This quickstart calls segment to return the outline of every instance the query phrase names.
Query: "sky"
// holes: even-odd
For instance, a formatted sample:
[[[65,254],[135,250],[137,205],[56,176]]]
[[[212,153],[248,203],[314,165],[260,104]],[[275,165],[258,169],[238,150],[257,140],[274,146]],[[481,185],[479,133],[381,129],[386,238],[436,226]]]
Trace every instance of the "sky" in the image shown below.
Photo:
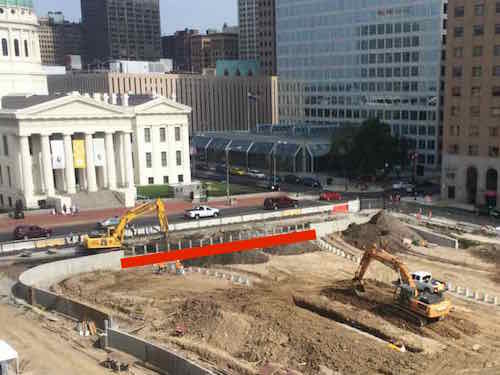
[[[209,28],[221,28],[224,22],[233,25],[237,25],[237,0],[160,0],[161,7],[162,27],[162,34],[171,34],[177,30],[181,30],[185,28],[194,28],[198,29],[202,32]],[[45,14],[49,11],[62,11],[66,19],[76,21],[80,20],[81,16],[80,5],[80,0],[34,0],[36,12],[39,16]]]

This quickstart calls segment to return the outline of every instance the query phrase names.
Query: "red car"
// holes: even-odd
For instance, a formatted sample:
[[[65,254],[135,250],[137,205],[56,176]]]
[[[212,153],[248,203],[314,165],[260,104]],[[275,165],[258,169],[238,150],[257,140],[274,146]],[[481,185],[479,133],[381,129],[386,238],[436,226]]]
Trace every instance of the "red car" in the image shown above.
[[[14,239],[17,240],[27,239],[31,238],[50,237],[53,230],[44,228],[37,226],[27,225],[23,225],[15,228],[14,233]]]
[[[270,198],[266,198],[264,202],[264,208],[268,210],[272,209],[277,210],[283,208],[298,208],[299,204],[299,201],[297,200],[292,199],[286,196],[281,196],[283,197]]]
[[[342,197],[340,194],[340,193],[328,191],[321,193],[320,198],[320,200],[325,201],[338,201],[342,199]]]

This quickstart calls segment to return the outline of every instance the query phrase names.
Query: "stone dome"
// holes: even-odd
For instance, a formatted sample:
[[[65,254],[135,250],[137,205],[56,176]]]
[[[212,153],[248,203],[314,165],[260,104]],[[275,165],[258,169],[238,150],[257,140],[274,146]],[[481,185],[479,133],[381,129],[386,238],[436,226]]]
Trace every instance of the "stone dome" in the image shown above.
[[[39,26],[37,17],[33,9],[33,0],[0,0],[0,97],[11,94],[47,94],[47,79],[42,69],[39,38]]]

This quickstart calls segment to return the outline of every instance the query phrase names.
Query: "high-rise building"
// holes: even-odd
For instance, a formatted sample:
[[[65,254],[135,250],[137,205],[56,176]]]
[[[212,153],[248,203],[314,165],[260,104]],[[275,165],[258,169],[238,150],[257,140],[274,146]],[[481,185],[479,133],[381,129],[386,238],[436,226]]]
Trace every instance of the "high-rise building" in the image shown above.
[[[64,20],[64,15],[60,12],[49,12],[47,16],[39,18],[40,30],[40,42],[42,63],[45,65],[64,65],[66,55],[82,55],[83,50],[82,31],[81,23],[73,23]]]
[[[243,60],[258,60],[262,74],[276,75],[276,29],[275,0],[239,0],[238,5],[239,26],[240,28],[239,35],[239,57]]]
[[[162,50],[164,58],[168,58],[173,60],[173,67],[175,72],[192,72],[191,53],[191,38],[194,36],[199,34],[199,30],[189,29],[177,31],[172,35],[162,37]]]
[[[285,80],[296,80],[302,84],[289,86],[293,92],[279,92],[289,99],[294,97],[297,89],[303,90],[303,120],[312,123],[326,123],[356,125],[369,118],[378,118],[390,124],[394,135],[406,138],[416,152],[417,174],[438,170],[440,151],[440,128],[443,42],[446,24],[446,0],[408,0],[376,1],[306,0],[299,3],[293,0],[276,0],[277,55],[278,75]],[[295,109],[288,106],[281,111],[282,120],[296,119],[298,114],[287,112]]]
[[[277,75],[276,54],[276,28],[275,5],[275,0],[257,0],[257,5],[256,9],[257,15],[257,54],[262,74],[273,75]]]
[[[104,63],[111,59],[121,59],[147,61],[158,60],[161,56],[161,43],[160,38],[161,32],[159,0],[81,0],[82,20],[84,31],[87,63]]]
[[[239,57],[243,60],[257,60],[257,21],[256,0],[238,0],[239,37]]]
[[[207,69],[216,69],[216,60],[234,60],[238,58],[238,34],[236,33],[216,32],[208,30],[206,35],[196,35],[191,38],[191,52],[192,72],[202,73]]]
[[[492,207],[498,207],[498,174],[500,167],[500,3],[492,1],[473,2],[465,0],[448,0],[448,34],[446,54],[446,81],[444,119],[442,193],[443,198],[471,204],[487,204]]]

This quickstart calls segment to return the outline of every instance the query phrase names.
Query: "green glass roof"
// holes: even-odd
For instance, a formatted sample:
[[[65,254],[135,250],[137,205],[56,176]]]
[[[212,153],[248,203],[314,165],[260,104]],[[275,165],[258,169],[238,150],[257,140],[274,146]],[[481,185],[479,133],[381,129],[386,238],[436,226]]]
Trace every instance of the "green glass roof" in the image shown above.
[[[0,0],[0,6],[15,7],[22,7],[33,8],[33,0]]]

